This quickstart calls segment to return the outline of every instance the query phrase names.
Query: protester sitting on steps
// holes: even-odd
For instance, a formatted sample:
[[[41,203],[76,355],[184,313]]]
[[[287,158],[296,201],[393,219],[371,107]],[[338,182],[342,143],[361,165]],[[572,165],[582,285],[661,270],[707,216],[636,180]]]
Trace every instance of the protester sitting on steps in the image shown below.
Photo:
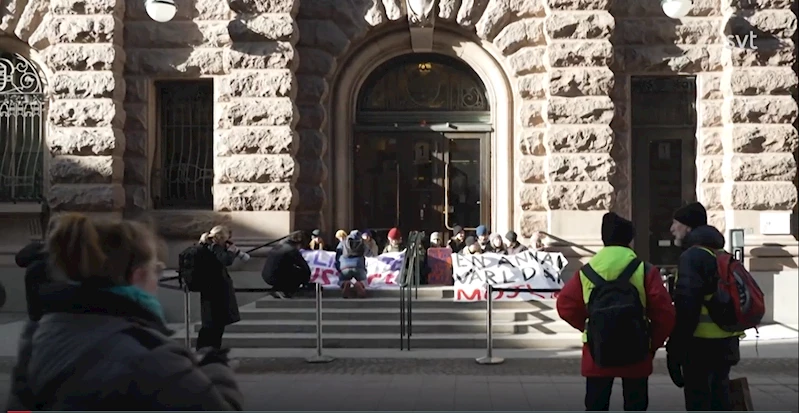
[[[173,333],[166,326],[163,311],[156,295],[163,265],[157,253],[166,249],[146,226],[132,222],[94,222],[84,215],[70,214],[59,218],[47,242],[52,267],[58,269],[57,278],[64,281],[58,290],[42,292],[43,315],[39,321],[29,321],[22,331],[16,364],[13,369],[7,411],[117,411],[132,410],[223,411],[242,410],[242,397],[231,368],[227,366],[227,352],[206,348],[196,356],[171,337]]]
[[[299,231],[292,234],[274,248],[268,251],[262,272],[262,278],[268,284],[272,286],[271,296],[278,299],[292,298],[299,290],[302,285],[310,282],[311,272],[310,268],[300,251],[302,244],[302,235]]]
[[[478,241],[474,237],[470,236],[466,238],[464,243],[465,247],[462,251],[462,255],[479,255],[483,253],[482,249]]]
[[[452,237],[450,238],[447,246],[455,253],[460,253],[464,249],[465,245],[465,240],[466,236],[465,232],[461,226],[455,225],[452,231]]]
[[[489,244],[485,252],[489,252],[499,254],[505,254],[506,251],[502,237],[499,233],[491,233]]]
[[[345,298],[350,298],[354,296],[361,298],[365,298],[366,294],[366,288],[367,276],[366,272],[365,247],[361,234],[356,230],[354,230],[337,246],[335,266],[339,273],[339,285],[342,290],[342,296]]]
[[[337,240],[337,245],[344,240],[347,236],[347,232],[342,229],[340,229],[335,233],[335,237]]]
[[[322,234],[320,229],[316,229],[311,232],[311,239],[309,245],[309,250],[326,250],[326,245],[323,238],[322,239]]]
[[[366,249],[366,257],[375,257],[379,255],[379,248],[374,238],[372,230],[366,229],[362,234],[362,238],[364,241]]]
[[[506,252],[507,255],[513,255],[521,253],[527,250],[527,247],[518,242],[518,238],[517,234],[513,231],[508,231],[505,237],[506,241],[507,239]]]
[[[404,248],[402,245],[402,235],[398,228],[392,228],[388,233],[388,243],[384,249],[383,253],[401,252]]]
[[[621,377],[625,411],[645,411],[648,407],[648,377],[653,373],[653,357],[674,328],[675,314],[669,294],[663,285],[658,267],[640,261],[630,246],[634,236],[634,229],[631,222],[609,212],[603,218],[601,230],[604,247],[566,283],[557,298],[556,307],[561,318],[583,334],[582,374],[586,379],[585,407],[587,411],[608,411],[615,377]]]

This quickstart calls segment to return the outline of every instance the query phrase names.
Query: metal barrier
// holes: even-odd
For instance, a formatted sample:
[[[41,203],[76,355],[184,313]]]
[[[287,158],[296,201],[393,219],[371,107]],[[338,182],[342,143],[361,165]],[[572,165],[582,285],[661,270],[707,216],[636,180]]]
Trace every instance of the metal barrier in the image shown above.
[[[184,316],[185,344],[187,349],[191,350],[191,324],[190,315],[191,293],[186,285],[182,283],[179,276],[162,278],[159,282],[159,287],[171,290],[183,291],[184,295]],[[305,359],[309,363],[327,363],[333,361],[335,358],[323,354],[322,325],[322,302],[323,290],[322,285],[314,282],[315,288],[316,333],[316,351],[314,355]],[[234,288],[234,292],[239,293],[269,293],[274,291],[270,288]],[[165,283],[178,280],[179,285],[171,285]]]
[[[510,292],[508,291],[519,292],[542,293],[553,293],[560,292],[560,289],[542,289],[520,288],[509,288],[495,287],[490,284],[486,284],[486,355],[475,360],[478,364],[485,365],[494,365],[503,363],[506,359],[499,357],[494,357],[493,352],[493,292],[499,291]]]
[[[415,298],[418,299],[418,290],[420,282],[420,262],[419,258],[421,241],[425,234],[421,232],[414,231],[409,234],[408,243],[401,270],[401,276],[399,281],[400,293],[400,350],[410,350],[410,344],[412,333],[412,303],[415,290]]]

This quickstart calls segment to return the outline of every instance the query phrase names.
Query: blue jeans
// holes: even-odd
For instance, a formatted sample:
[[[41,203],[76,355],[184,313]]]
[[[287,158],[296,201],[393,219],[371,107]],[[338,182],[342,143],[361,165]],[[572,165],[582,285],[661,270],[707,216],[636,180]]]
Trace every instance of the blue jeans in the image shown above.
[[[365,269],[352,268],[348,268],[342,270],[340,274],[338,283],[339,287],[343,287],[345,283],[347,283],[354,279],[361,282],[366,283],[367,278]]]

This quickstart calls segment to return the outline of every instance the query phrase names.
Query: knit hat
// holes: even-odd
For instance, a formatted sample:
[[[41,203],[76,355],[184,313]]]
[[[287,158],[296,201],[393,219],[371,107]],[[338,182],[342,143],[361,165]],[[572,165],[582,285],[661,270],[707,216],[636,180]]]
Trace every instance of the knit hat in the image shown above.
[[[629,246],[632,242],[634,238],[634,228],[632,222],[623,218],[612,212],[603,215],[601,233],[603,244],[606,246]]]
[[[698,227],[707,225],[707,213],[705,207],[701,204],[697,202],[693,202],[676,210],[673,216],[673,219],[693,229]]]
[[[321,236],[321,231],[320,229],[316,229],[311,232],[312,236],[317,237]]]
[[[439,240],[440,241],[442,237],[440,232],[433,232],[432,234],[431,232],[430,239],[429,237],[431,243],[436,242],[434,241]]]
[[[476,243],[476,239],[472,236],[468,236],[465,240],[465,246],[470,246],[475,243]]]
[[[347,237],[347,233],[342,229],[340,229],[335,233],[335,237],[338,239]]]
[[[359,230],[355,229],[356,230],[352,230],[349,234],[349,237],[354,238],[359,238],[361,237],[361,233]]]
[[[480,236],[484,236],[488,234],[487,228],[483,225],[481,225],[477,227],[475,232],[478,237]]]
[[[387,237],[388,239],[397,240],[401,238],[401,234],[399,230],[396,228],[391,228],[391,229],[388,233]]]
[[[516,233],[515,232],[511,230],[506,233],[505,237],[509,242],[514,243],[516,242],[518,237]]]
[[[459,225],[455,225],[452,231],[453,235],[456,235],[462,232],[463,232],[463,227]]]

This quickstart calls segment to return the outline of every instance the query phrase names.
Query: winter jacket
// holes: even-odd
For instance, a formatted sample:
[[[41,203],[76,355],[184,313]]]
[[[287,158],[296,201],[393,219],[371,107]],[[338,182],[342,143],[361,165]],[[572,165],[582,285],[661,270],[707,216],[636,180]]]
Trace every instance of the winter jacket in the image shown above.
[[[7,410],[37,410],[73,411],[186,410],[242,410],[242,397],[231,369],[220,362],[201,365],[191,352],[169,337],[172,333],[152,310],[135,299],[102,289],[71,285],[53,292],[41,294],[44,314],[39,322],[29,321],[21,334],[17,363],[13,370]],[[37,409],[37,404],[44,404],[47,408]]]
[[[581,368],[581,374],[586,377],[605,377],[642,378],[650,376],[653,370],[652,360],[657,349],[661,347],[669,336],[674,326],[675,313],[668,292],[662,282],[659,269],[654,266],[646,266],[650,269],[644,276],[644,283],[646,299],[646,316],[650,321],[651,356],[647,360],[628,366],[608,368],[602,368],[595,364],[587,345],[583,345]],[[581,332],[585,330],[588,314],[584,298],[580,269],[569,280],[558,295],[556,305],[558,313],[562,319]],[[636,255],[633,250],[625,247],[604,247],[588,262],[597,273],[607,276],[618,276]]]
[[[465,242],[457,239],[455,238],[451,238],[448,242],[447,246],[451,249],[453,253],[460,253],[465,247]]]
[[[716,292],[718,271],[716,258],[700,247],[716,250],[724,249],[725,241],[723,235],[713,226],[702,226],[694,229],[683,239],[682,246],[684,250],[679,259],[676,281],[673,292],[673,298],[676,311],[676,325],[667,347],[670,357],[684,363],[702,363],[714,365],[736,365],[740,360],[739,337],[715,339],[709,339],[693,337],[693,332],[697,327],[704,296]]]
[[[377,257],[379,254],[379,248],[376,241],[372,238],[369,239],[369,240],[365,242],[365,256],[368,257]]]
[[[25,269],[25,278],[24,278],[27,307],[30,320],[38,320],[42,314],[42,304],[39,296],[41,287],[49,282],[48,265],[48,254],[43,243],[39,241],[34,241],[26,246],[18,252],[15,258],[16,264],[20,267]]]
[[[293,245],[287,242],[283,242],[268,252],[262,271],[262,277],[266,283],[273,286],[293,284],[297,286],[309,282],[311,274],[310,268],[307,262],[303,257],[301,252]]]
[[[513,255],[521,253],[525,251],[527,251],[527,247],[517,242],[510,245],[506,248],[506,254],[509,255]]]
[[[223,265],[222,273],[211,281],[209,288],[204,289],[201,293],[201,316],[202,326],[215,328],[222,327],[235,323],[241,320],[235,291],[233,282],[228,272],[227,267],[233,264],[237,254],[232,253],[222,246],[214,243],[205,244],[205,248],[209,248]]]
[[[340,243],[336,250],[336,260],[335,264],[336,268],[339,272],[350,270],[366,271],[365,253],[366,247],[360,235],[356,234],[351,234]]]
[[[394,246],[389,243],[385,247],[383,251],[383,253],[388,253],[401,252],[405,249],[402,245]]]

